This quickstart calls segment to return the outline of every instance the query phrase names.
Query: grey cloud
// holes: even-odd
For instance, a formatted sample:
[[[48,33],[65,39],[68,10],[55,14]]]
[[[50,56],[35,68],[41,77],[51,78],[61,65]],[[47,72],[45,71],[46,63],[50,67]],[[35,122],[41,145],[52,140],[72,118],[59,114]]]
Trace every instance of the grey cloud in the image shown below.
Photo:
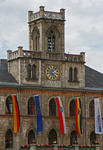
[[[58,11],[62,8],[66,8],[66,33],[65,31],[66,36],[65,41],[66,39],[66,50],[70,52],[71,53],[78,53],[81,51],[85,51],[86,53],[86,60],[87,64],[103,72],[103,68],[101,64],[103,64],[103,61],[101,57],[103,56],[103,43],[102,45],[103,37],[103,10],[102,8],[103,4],[103,0],[61,0],[57,1],[53,0],[37,0],[17,0],[0,0],[0,58],[5,57],[6,55],[6,49],[10,49],[14,50],[20,45],[24,46],[25,49],[28,49],[28,38],[27,11],[29,10],[33,10],[34,12],[39,11],[39,7],[40,5],[44,5],[46,10],[54,11]],[[97,54],[99,58],[99,59],[100,60],[96,59]],[[5,46],[4,41],[7,41]],[[94,64],[98,64],[97,66]],[[99,55],[98,53],[99,50]],[[100,62],[100,67],[99,65]]]

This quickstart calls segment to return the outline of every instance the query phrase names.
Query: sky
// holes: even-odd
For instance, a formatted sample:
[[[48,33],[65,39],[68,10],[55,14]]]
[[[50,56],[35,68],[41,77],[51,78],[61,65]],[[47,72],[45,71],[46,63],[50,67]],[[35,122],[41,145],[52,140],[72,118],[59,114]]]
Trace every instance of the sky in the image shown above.
[[[7,58],[7,50],[11,50],[13,51],[17,50],[18,45],[19,46],[23,46],[23,49],[28,50],[29,45],[28,40],[28,11],[31,10],[35,12],[39,11],[39,7],[41,6],[45,6],[45,10],[48,11],[52,11],[59,12],[61,8],[65,8],[65,20],[66,18],[65,25],[65,50],[67,53],[74,54],[78,54],[81,52],[85,52],[86,58],[86,62],[85,64],[94,69],[98,71],[103,73],[103,0],[0,0],[0,59]]]

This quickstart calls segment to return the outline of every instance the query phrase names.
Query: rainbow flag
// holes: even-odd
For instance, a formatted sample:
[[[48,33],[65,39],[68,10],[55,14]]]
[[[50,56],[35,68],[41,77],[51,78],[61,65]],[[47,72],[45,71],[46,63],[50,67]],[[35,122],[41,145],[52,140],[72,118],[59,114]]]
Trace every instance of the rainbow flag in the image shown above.
[[[80,98],[76,98],[75,100],[76,114],[76,134],[81,134],[82,132],[82,120],[81,107],[81,102]]]
[[[11,95],[13,104],[13,130],[15,134],[18,133],[19,129],[19,123],[20,125],[19,116],[19,109],[17,101],[16,95]]]

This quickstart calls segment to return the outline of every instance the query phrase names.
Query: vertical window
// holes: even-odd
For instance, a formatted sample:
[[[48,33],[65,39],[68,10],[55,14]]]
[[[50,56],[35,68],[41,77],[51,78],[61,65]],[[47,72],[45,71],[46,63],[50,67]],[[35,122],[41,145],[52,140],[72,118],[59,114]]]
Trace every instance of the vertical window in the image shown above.
[[[37,33],[36,36],[36,51],[40,50],[39,49],[39,33]]]
[[[75,117],[75,100],[73,99],[70,103],[70,117]]]
[[[94,131],[92,131],[90,135],[90,143],[91,145],[96,143],[96,135]]]
[[[6,101],[6,114],[13,114],[13,107],[12,100],[11,96],[9,96]]]
[[[50,31],[48,38],[48,51],[50,52],[54,52],[55,50],[55,37],[53,31]]]
[[[89,115],[90,117],[94,117],[94,100],[92,100],[89,105]]]
[[[77,142],[77,136],[75,132],[76,131],[72,131],[70,135],[70,143],[71,145],[76,142]]]
[[[36,66],[34,64],[32,67],[32,79],[36,79]]]
[[[10,128],[9,130],[7,130],[5,137],[5,148],[13,148],[13,134]]]
[[[30,98],[28,102],[28,115],[35,115],[35,103],[33,98]]]
[[[52,117],[56,116],[56,106],[55,99],[51,99],[49,103],[49,116],[54,116]]]
[[[77,68],[74,68],[74,81],[77,81]]]
[[[72,81],[73,80],[72,73],[73,75],[72,67],[69,69],[69,81]]]
[[[28,144],[31,144],[35,138],[35,134],[33,130],[30,130],[28,134]]]
[[[53,128],[51,131],[50,129],[48,140],[49,144],[52,144],[55,140],[57,144],[57,134],[55,130]]]
[[[31,65],[29,64],[27,68],[28,78],[29,79],[31,79]]]

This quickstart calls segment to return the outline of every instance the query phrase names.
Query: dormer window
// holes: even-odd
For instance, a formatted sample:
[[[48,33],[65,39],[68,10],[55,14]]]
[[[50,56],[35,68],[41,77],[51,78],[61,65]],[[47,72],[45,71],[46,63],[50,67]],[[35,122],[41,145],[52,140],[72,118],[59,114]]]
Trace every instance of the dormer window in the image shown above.
[[[55,36],[53,32],[54,31],[50,31],[48,38],[48,51],[51,52],[55,52]]]

